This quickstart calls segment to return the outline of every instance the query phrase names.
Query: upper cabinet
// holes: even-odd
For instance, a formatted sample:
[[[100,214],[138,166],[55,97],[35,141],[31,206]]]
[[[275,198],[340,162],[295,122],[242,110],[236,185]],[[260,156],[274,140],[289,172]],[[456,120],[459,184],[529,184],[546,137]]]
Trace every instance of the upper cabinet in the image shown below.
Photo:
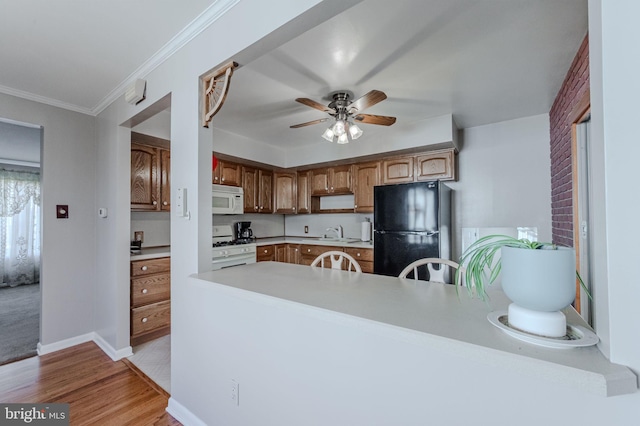
[[[310,189],[311,171],[306,171],[302,172],[297,172],[297,214],[307,213],[311,213],[311,194]]]
[[[353,193],[352,182],[352,165],[348,165],[336,166],[311,170],[311,195],[315,196],[332,195],[349,194]]]
[[[454,153],[452,149],[437,151],[417,156],[415,164],[415,173],[417,181],[434,180],[455,180],[455,162]]]
[[[169,141],[132,132],[131,155],[131,210],[138,211],[170,211],[170,150],[157,145],[169,146]]]
[[[382,161],[383,176],[382,180],[384,184],[391,184],[413,182],[414,180],[414,158],[410,156],[405,157],[386,159]]]
[[[353,166],[354,174],[355,186],[354,190],[355,198],[354,208],[356,213],[372,213],[374,205],[373,187],[380,184],[380,162],[376,162],[362,163],[358,163]]]
[[[241,180],[244,193],[244,213],[273,213],[273,202],[272,198],[273,184],[273,172],[263,169],[247,166],[241,166]]]
[[[297,174],[294,172],[274,172],[274,212],[281,214],[293,214],[297,213]]]
[[[212,181],[213,184],[217,184],[233,186],[242,186],[242,165],[234,162],[219,160],[216,168],[213,172]]]

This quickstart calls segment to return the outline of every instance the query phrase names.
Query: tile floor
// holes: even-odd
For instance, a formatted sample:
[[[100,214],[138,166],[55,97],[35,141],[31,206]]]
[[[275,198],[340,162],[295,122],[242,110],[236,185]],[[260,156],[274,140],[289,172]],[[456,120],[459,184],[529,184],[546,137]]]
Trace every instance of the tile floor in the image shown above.
[[[170,334],[149,342],[133,347],[133,355],[128,358],[131,362],[161,387],[169,393],[171,393],[170,388],[170,379],[171,345]]]

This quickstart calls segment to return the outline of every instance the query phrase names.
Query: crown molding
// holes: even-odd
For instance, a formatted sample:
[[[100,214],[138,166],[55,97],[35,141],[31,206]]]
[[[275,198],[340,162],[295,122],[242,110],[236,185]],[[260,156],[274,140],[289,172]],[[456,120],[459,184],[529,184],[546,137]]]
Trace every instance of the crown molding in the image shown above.
[[[149,59],[146,61],[110,92],[94,108],[87,108],[20,90],[0,85],[0,92],[9,95],[72,111],[92,116],[96,116],[105,109],[120,96],[121,96],[129,85],[138,78],[143,78],[168,59],[175,53],[236,5],[241,0],[217,0],[177,34]]]
[[[75,105],[50,98],[38,95],[28,92],[0,85],[0,92],[9,95],[28,100],[48,105],[72,111],[89,115],[95,115],[91,109],[86,108]]]
[[[177,34],[157,52],[116,87],[92,109],[92,115],[97,115],[123,94],[126,88],[138,78],[143,78],[172,56],[176,52],[188,43],[237,4],[241,0],[217,0],[197,17],[181,31]]]

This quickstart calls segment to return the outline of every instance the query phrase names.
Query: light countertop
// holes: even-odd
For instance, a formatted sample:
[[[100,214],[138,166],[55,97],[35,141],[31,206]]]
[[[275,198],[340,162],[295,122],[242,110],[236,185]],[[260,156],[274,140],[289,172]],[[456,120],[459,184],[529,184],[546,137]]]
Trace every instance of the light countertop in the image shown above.
[[[373,249],[373,241],[366,242],[353,238],[344,239],[348,241],[343,241],[328,239],[320,239],[316,237],[280,236],[281,237],[276,237],[260,238],[256,239],[257,246],[288,243],[289,244],[303,244],[318,245],[342,247],[363,248]]]
[[[491,311],[506,311],[509,301],[501,290],[491,288],[489,304],[469,297],[463,289],[458,296],[455,286],[363,273],[357,273],[276,262],[260,262],[253,264],[203,273],[192,276],[213,285],[216,289],[255,302],[273,305],[363,328],[371,332],[387,334],[418,344],[449,351],[476,359],[480,358],[509,369],[525,372],[556,382],[568,383],[591,392],[605,396],[631,393],[637,391],[637,378],[628,368],[608,361],[596,346],[573,348],[547,348],[518,340],[492,325],[486,318]],[[568,323],[589,327],[572,308],[566,308]]]
[[[170,257],[171,253],[170,246],[158,246],[156,247],[142,247],[139,253],[131,254],[130,259],[132,261],[149,259],[165,257]]]

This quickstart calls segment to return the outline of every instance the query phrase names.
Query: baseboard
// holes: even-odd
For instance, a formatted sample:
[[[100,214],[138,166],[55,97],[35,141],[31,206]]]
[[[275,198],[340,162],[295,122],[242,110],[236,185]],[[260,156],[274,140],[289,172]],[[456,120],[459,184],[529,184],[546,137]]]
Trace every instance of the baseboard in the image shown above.
[[[186,426],[206,426],[206,423],[201,420],[185,407],[174,399],[172,396],[168,401],[168,406],[166,409],[167,412],[177,420]]]
[[[43,345],[39,342],[37,345],[37,353],[39,356],[44,355],[64,349],[84,343],[92,341],[113,360],[116,361],[129,356],[133,354],[131,345],[117,351],[98,334],[93,332],[82,335],[59,341],[51,344]]]
[[[123,358],[133,355],[132,348],[131,346],[128,346],[119,350],[116,350],[109,344],[98,334],[94,332],[94,336],[93,340],[106,354],[110,356],[113,361],[117,361]]]
[[[91,332],[86,334],[63,340],[49,344],[43,345],[38,341],[37,348],[37,354],[40,356],[55,352],[64,349],[94,340],[95,333]]]

